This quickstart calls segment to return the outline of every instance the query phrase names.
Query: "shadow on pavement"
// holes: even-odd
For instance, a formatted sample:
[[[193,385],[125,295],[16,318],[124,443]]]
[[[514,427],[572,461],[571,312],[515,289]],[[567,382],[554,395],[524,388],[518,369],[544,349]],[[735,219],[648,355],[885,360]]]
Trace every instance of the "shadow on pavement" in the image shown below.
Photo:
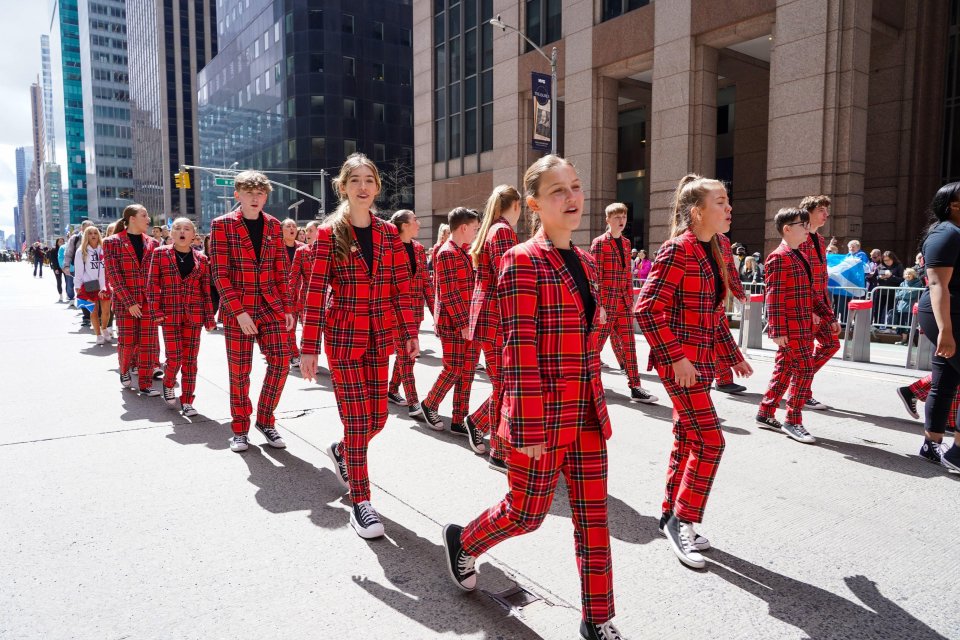
[[[261,447],[251,445],[247,451],[239,454],[248,467],[250,473],[248,480],[257,487],[256,500],[263,509],[274,514],[301,511],[309,512],[309,519],[314,525],[328,529],[338,529],[348,525],[349,511],[339,506],[331,506],[331,503],[338,503],[345,494],[332,471],[326,468],[318,468],[283,449],[275,449],[265,445]]]
[[[709,571],[737,587],[768,603],[770,616],[799,629],[814,640],[844,640],[852,638],[909,638],[913,640],[947,640],[880,592],[876,583],[861,575],[843,578],[848,587],[864,606],[823,589],[788,577],[736,557],[714,548],[710,553]]]
[[[512,586],[515,582],[498,568],[488,563],[479,564],[478,586],[477,593],[463,593],[449,579],[445,562],[445,550],[442,544],[435,544],[382,515],[387,537],[369,542],[369,547],[375,554],[390,584],[383,585],[364,576],[353,576],[354,583],[392,609],[438,634],[454,633],[457,637],[481,633],[487,638],[500,638],[512,640],[535,640],[541,637],[480,592],[481,589],[497,592]],[[440,539],[441,529],[436,527],[436,539]]]
[[[919,478],[932,478],[944,476],[949,476],[955,480],[960,480],[960,474],[951,474],[944,468],[927,461],[915,454],[907,455],[892,452],[872,446],[827,439],[818,436],[816,445],[843,455],[846,459],[880,469],[891,471]],[[917,444],[917,451],[922,442]]]
[[[608,514],[608,524],[611,537],[629,544],[645,545],[660,537],[658,529],[659,517],[647,516],[641,514],[625,502],[609,493],[607,498]],[[550,515],[570,519],[571,515],[568,490],[562,474],[559,479],[552,504],[549,511]]]
[[[227,450],[232,432],[229,422],[224,425],[215,420],[207,418],[201,414],[192,418],[184,418],[187,422],[172,424],[173,432],[166,435],[168,439],[182,445],[189,445],[204,444],[208,449],[217,450]]]
[[[653,404],[633,403],[628,395],[618,392],[605,386],[605,398],[608,405],[611,404],[634,409],[638,412],[638,419],[650,418],[672,424],[672,419],[673,409],[668,398],[660,398],[658,403]]]

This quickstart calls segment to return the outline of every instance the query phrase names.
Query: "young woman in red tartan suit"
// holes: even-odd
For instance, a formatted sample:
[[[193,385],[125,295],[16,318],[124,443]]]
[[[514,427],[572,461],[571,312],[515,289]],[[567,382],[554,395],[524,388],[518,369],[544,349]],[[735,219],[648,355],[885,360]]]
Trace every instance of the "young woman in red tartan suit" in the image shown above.
[[[515,230],[521,214],[521,197],[515,186],[501,185],[494,189],[487,202],[479,232],[469,252],[476,272],[476,283],[473,289],[469,312],[470,339],[478,344],[478,353],[482,349],[485,359],[486,369],[492,388],[490,395],[479,408],[466,418],[462,425],[451,424],[451,430],[467,435],[473,451],[482,455],[486,450],[483,435],[491,432],[489,467],[506,473],[505,457],[508,447],[500,441],[492,426],[499,422],[500,398],[500,353],[502,349],[499,314],[497,302],[497,286],[503,254],[519,242]]]
[[[399,210],[394,213],[390,221],[398,230],[399,236],[407,255],[410,281],[408,293],[403,299],[403,303],[409,306],[414,323],[418,330],[424,318],[424,306],[432,309],[434,302],[434,293],[433,282],[427,266],[425,247],[414,238],[420,231],[420,224],[415,213],[409,210]],[[407,357],[404,345],[400,340],[402,334],[396,331],[395,362],[390,379],[387,396],[389,401],[397,405],[406,405],[410,417],[417,419],[423,418],[423,411],[418,398],[413,371],[414,359]],[[399,394],[401,382],[404,388],[405,398]]]
[[[177,398],[174,390],[178,372],[183,369],[180,400],[182,414],[190,418],[198,414],[193,406],[197,372],[197,363],[202,326],[210,330],[216,327],[210,295],[210,270],[208,258],[192,246],[197,230],[189,218],[178,218],[173,222],[171,233],[173,244],[160,247],[154,252],[147,284],[147,316],[154,323],[162,326],[166,358],[163,387],[163,399],[171,406],[176,406]]]
[[[729,231],[732,211],[724,185],[718,181],[690,174],[681,180],[675,192],[670,237],[661,247],[635,306],[635,316],[650,346],[649,368],[655,367],[673,403],[674,445],[668,469],[666,493],[660,525],[678,558],[689,567],[702,568],[706,564],[699,551],[709,548],[709,542],[694,531],[693,524],[701,521],[724,446],[724,439],[710,393],[716,366],[730,366],[738,375],[749,376],[753,372],[734,342],[725,319],[723,305],[728,289],[729,275],[717,235]]]
[[[307,245],[297,240],[299,229],[295,220],[288,218],[281,223],[285,258],[287,258],[287,278],[290,284],[292,298],[295,306],[294,315],[294,326],[287,334],[287,347],[289,351],[289,364],[291,368],[299,367],[300,354],[297,346],[296,325],[298,319],[297,307],[298,295],[295,286],[298,279],[295,272],[297,251]]]
[[[152,387],[152,374],[159,357],[158,328],[144,316],[146,303],[146,282],[152,254],[158,245],[157,241],[145,234],[150,227],[151,220],[147,210],[140,204],[131,204],[125,208],[121,219],[117,224],[117,233],[106,238],[103,243],[107,284],[112,293],[118,330],[118,351],[121,384],[126,387],[131,387],[130,369],[136,365],[138,369],[138,384],[141,394],[157,397],[161,393]]]
[[[607,508],[607,440],[611,434],[599,369],[595,328],[607,320],[598,300],[596,272],[592,256],[571,244],[572,233],[581,222],[584,197],[575,168],[559,156],[548,155],[535,162],[523,176],[527,206],[538,216],[542,227],[533,238],[504,253],[498,287],[500,326],[503,336],[502,368],[503,406],[498,431],[508,445],[507,459],[509,491],[503,499],[465,527],[449,524],[442,530],[449,574],[459,588],[469,591],[476,587],[475,559],[505,539],[537,530],[548,512],[559,477],[563,474],[568,489],[574,527],[575,552],[580,573],[583,615],[579,631],[584,640],[622,638],[613,625],[614,605]]]
[[[367,449],[372,438],[384,427],[387,416],[387,391],[388,357],[394,351],[395,331],[400,331],[407,357],[414,358],[419,352],[418,332],[409,307],[402,302],[408,291],[407,257],[395,227],[372,215],[371,210],[382,186],[376,166],[364,155],[357,153],[348,157],[332,184],[342,202],[320,230],[314,248],[314,263],[307,293],[301,351],[301,373],[306,380],[315,379],[320,343],[324,341],[340,416],[344,426],[344,439],[329,445],[327,452],[335,464],[341,484],[349,489],[353,507],[350,518],[351,525],[362,538],[376,538],[385,534],[382,521],[370,501],[370,485],[367,467]]]

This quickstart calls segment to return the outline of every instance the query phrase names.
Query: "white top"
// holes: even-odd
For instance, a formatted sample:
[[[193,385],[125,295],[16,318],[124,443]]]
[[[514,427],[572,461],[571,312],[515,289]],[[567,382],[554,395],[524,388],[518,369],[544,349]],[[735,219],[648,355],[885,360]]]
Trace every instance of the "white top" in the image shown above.
[[[74,279],[75,289],[78,292],[82,290],[84,282],[95,280],[99,280],[101,291],[106,289],[105,272],[103,260],[103,253],[102,246],[96,248],[90,247],[87,248],[87,259],[84,260],[81,253],[82,249],[78,248],[73,262],[75,269]]]

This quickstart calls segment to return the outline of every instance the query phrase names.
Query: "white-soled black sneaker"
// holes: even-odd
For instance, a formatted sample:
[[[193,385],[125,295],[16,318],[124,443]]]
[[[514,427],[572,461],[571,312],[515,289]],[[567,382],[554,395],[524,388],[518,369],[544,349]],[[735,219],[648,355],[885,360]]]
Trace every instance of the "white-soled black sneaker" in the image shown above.
[[[181,408],[182,415],[186,417],[194,417],[198,415],[198,411],[189,403],[182,403]]]
[[[831,409],[831,407],[811,397],[811,398],[807,400],[804,406],[805,409],[817,410],[818,411],[823,411]]]
[[[464,552],[461,542],[461,535],[463,531],[463,527],[453,524],[447,524],[442,531],[443,542],[446,554],[448,573],[459,589],[466,591],[475,590],[477,581],[475,564],[476,558]]]
[[[416,419],[424,418],[424,415],[421,403],[417,402],[408,406],[408,413],[409,417]]]
[[[897,395],[901,400],[907,413],[914,419],[919,419],[920,417],[917,408],[917,398],[910,389],[908,385],[897,389]]]
[[[131,376],[129,372],[120,373],[120,381],[123,387],[127,388],[131,388],[132,382]]]
[[[164,372],[163,368],[158,366],[154,368],[152,376],[154,380],[160,380],[164,378]]]
[[[299,368],[301,363],[301,358],[299,357],[292,357],[289,361],[289,367],[290,369]]]
[[[275,428],[262,425],[258,423],[255,426],[264,436],[267,440],[268,445],[274,448],[285,449],[286,445],[283,439]]]
[[[467,415],[462,424],[470,447],[473,452],[478,455],[486,453],[487,449],[484,439],[484,434],[470,419]]]
[[[152,387],[147,388],[143,388],[139,389],[140,396],[151,397],[157,397],[161,395],[160,391]]]
[[[773,417],[765,417],[758,414],[755,418],[755,422],[763,429],[774,431],[781,431],[783,426],[780,422]]]
[[[665,524],[665,534],[673,551],[679,560],[688,567],[699,569],[705,568],[706,561],[693,544],[695,533],[691,524],[680,520],[672,514]]]
[[[802,443],[811,444],[816,442],[815,437],[810,434],[802,425],[786,422],[782,426],[781,431],[786,434],[790,438]]]
[[[172,407],[176,406],[177,400],[175,388],[163,386],[162,389],[163,400]]]
[[[611,620],[601,624],[592,623],[582,620],[580,627],[580,640],[627,640],[616,628]]]
[[[406,405],[405,399],[398,393],[391,393],[387,392],[387,398],[390,403],[398,406],[402,406]]]
[[[337,479],[344,488],[349,489],[349,479],[347,466],[344,457],[341,452],[341,442],[334,442],[326,449],[326,453],[334,463]]]
[[[919,455],[928,461],[941,466],[943,465],[943,460],[944,448],[942,444],[925,438],[924,443],[919,451]]]
[[[489,468],[494,470],[505,474],[509,471],[506,463],[503,459],[497,458],[491,455],[489,459],[488,464]]]
[[[423,403],[421,405],[427,423],[430,428],[436,431],[441,431],[445,430],[445,426],[437,411]]]
[[[647,404],[653,404],[657,402],[658,398],[641,387],[633,387],[630,389],[631,395],[631,402]]]
[[[709,550],[711,545],[708,539],[694,531],[693,540],[693,548],[699,551]],[[659,532],[666,537],[666,533],[665,529],[666,523],[672,514],[670,513],[663,513],[659,522]],[[691,530],[694,524],[690,523]]]
[[[230,450],[234,452],[241,452],[245,451],[249,448],[248,443],[248,439],[246,435],[235,435],[231,438],[230,443]]]
[[[372,539],[384,536],[384,526],[378,514],[369,501],[363,501],[353,505],[350,518],[351,525],[359,536],[365,539]]]

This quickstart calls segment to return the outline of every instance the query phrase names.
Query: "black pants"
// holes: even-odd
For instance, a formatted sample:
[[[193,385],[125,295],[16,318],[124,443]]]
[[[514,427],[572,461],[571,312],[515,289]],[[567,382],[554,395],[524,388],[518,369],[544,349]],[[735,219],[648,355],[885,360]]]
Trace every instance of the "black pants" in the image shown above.
[[[55,274],[58,293],[61,297],[63,295],[62,276],[62,271],[58,270],[54,270],[54,274]]]
[[[43,259],[34,259],[34,263],[33,276],[37,276],[38,267],[39,269],[39,276],[42,277],[43,269]]]
[[[934,354],[931,359],[932,379],[931,389],[925,403],[925,430],[931,433],[943,434],[947,423],[949,411],[960,384],[960,354],[956,353],[949,359]],[[939,328],[932,312],[920,311],[918,315],[919,324],[926,338],[932,341],[935,346],[939,335]],[[960,314],[951,317],[954,328],[954,339],[957,340],[957,327],[960,327]]]

